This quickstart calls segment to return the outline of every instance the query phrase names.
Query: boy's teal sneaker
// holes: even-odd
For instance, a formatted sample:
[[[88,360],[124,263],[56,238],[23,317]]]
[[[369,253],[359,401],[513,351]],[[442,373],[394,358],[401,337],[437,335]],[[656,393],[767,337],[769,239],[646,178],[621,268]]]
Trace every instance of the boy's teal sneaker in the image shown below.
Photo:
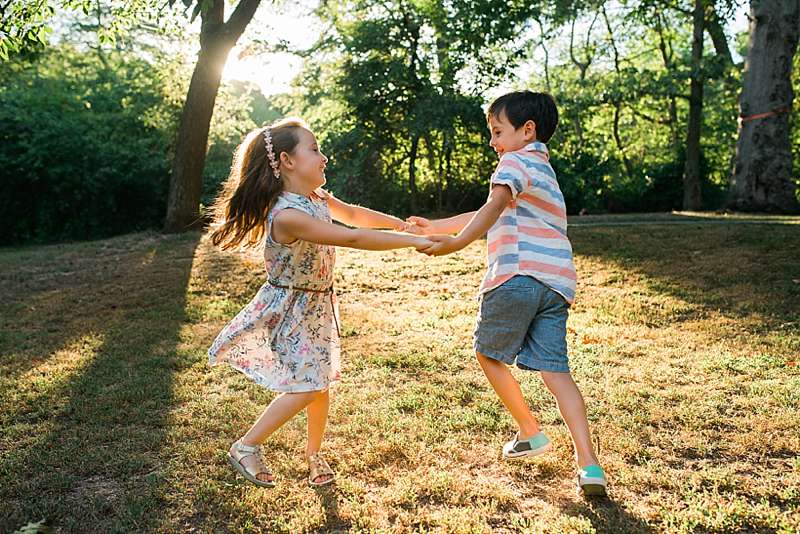
[[[606,496],[607,481],[603,469],[598,465],[590,465],[578,470],[578,493],[587,497],[602,496]]]
[[[512,459],[530,456],[535,456],[543,453],[552,448],[550,440],[540,431],[529,439],[519,440],[519,432],[515,435],[514,439],[506,443],[503,448],[503,458]]]

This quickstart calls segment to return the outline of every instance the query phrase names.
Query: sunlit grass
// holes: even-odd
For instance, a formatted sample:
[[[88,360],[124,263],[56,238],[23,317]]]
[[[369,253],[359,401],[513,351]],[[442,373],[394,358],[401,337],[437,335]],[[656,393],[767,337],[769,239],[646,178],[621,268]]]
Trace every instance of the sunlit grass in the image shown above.
[[[325,449],[338,477],[337,486],[317,492],[305,484],[304,417],[297,417],[265,444],[266,458],[280,480],[275,490],[258,489],[234,474],[225,461],[226,446],[245,430],[273,396],[233,370],[206,366],[205,350],[221,327],[251,298],[263,280],[260,253],[223,254],[196,236],[131,235],[105,241],[0,252],[1,387],[0,531],[43,519],[62,531],[257,532],[349,531],[544,532],[794,532],[800,529],[800,440],[796,414],[800,408],[800,283],[800,236],[792,225],[698,225],[572,228],[580,284],[568,331],[573,372],[583,391],[611,484],[611,501],[585,503],[576,496],[569,437],[553,401],[535,374],[516,372],[526,397],[556,445],[554,452],[533,461],[504,463],[498,451],[515,427],[484,380],[470,348],[476,303],[474,295],[483,271],[483,242],[449,257],[430,259],[405,250],[380,254],[340,249],[336,277],[343,322],[344,374],[335,391]]]

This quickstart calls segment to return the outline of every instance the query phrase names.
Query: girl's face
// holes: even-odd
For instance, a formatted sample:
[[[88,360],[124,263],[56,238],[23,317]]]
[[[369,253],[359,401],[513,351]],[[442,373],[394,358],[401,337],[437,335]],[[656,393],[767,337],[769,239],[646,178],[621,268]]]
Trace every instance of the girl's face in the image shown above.
[[[315,136],[308,130],[301,128],[298,133],[299,141],[291,155],[282,154],[282,162],[289,172],[292,179],[313,190],[326,184],[325,170],[328,159],[320,150]]]
[[[535,125],[533,121],[528,121],[517,129],[511,124],[507,118],[504,110],[499,113],[499,116],[491,115],[489,118],[489,127],[491,135],[490,145],[496,152],[500,156],[507,152],[511,152],[519,150],[523,148],[528,144],[536,140]]]

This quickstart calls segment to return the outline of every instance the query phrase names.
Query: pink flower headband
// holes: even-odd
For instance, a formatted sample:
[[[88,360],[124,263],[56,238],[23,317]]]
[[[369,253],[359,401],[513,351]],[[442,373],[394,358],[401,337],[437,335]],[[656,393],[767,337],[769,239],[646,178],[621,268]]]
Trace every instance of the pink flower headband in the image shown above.
[[[263,135],[264,136],[265,144],[270,164],[276,179],[280,178],[279,164],[275,156],[271,134],[270,129],[266,128]]]

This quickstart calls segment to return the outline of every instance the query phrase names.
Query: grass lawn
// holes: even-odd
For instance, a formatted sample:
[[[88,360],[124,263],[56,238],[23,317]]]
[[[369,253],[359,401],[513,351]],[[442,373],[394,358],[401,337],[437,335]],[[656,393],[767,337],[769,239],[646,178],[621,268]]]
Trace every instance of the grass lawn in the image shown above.
[[[483,241],[455,255],[431,259],[409,251],[373,253],[339,249],[337,283],[343,322],[344,378],[335,391],[325,450],[339,478],[335,486],[317,491],[306,486],[303,417],[291,421],[265,444],[266,457],[280,481],[274,490],[256,488],[235,474],[225,462],[226,450],[273,397],[229,367],[208,368],[205,351],[218,331],[253,295],[264,279],[259,253],[219,253],[200,235],[133,234],[103,241],[0,250],[0,533],[42,520],[59,532],[739,532],[799,532],[800,520],[800,227],[794,224],[710,224],[693,218],[690,223],[572,227],[571,233],[580,280],[569,328],[572,367],[587,403],[611,485],[609,501],[584,502],[575,495],[572,453],[568,433],[537,374],[517,372],[527,399],[556,445],[552,453],[519,463],[502,462],[499,449],[515,428],[483,377],[471,351],[471,332],[477,305],[474,295],[483,271]]]

